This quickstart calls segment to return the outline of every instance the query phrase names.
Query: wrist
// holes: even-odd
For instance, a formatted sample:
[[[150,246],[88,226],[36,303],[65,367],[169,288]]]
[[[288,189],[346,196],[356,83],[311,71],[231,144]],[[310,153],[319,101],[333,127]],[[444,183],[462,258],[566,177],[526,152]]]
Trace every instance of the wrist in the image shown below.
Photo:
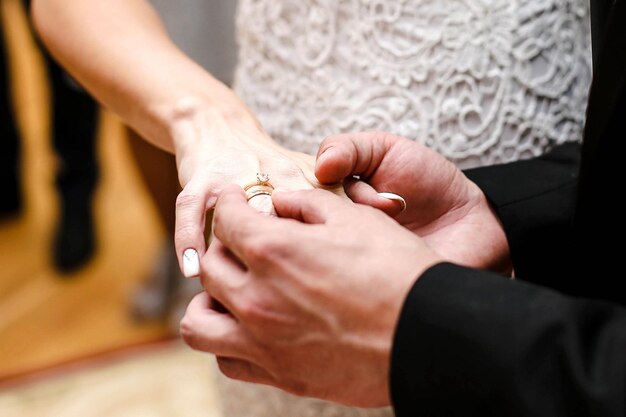
[[[264,131],[257,120],[243,104],[228,105],[224,103],[218,106],[204,99],[188,96],[160,109],[167,142],[171,144],[171,151],[175,154],[180,181],[184,187],[199,171],[211,166],[228,178],[232,171],[234,161],[248,161],[249,165],[259,164],[249,158],[258,158],[269,148],[277,146]]]
[[[187,155],[191,153],[197,153],[199,146],[208,150],[218,149],[222,145],[234,142],[245,141],[245,137],[258,136],[263,132],[259,123],[244,106],[228,105],[217,106],[205,100],[195,97],[184,97],[169,105],[162,110],[166,134],[172,144],[173,150],[176,155]]]

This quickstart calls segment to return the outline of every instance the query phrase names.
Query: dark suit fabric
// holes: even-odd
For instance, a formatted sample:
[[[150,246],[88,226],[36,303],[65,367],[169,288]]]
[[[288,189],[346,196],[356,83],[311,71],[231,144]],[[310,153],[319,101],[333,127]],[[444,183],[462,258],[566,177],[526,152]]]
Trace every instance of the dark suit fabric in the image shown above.
[[[618,290],[626,277],[622,266],[624,245],[608,244],[607,236],[615,235],[620,241],[625,228],[624,209],[615,202],[615,196],[624,193],[626,122],[626,0],[592,1],[592,27],[594,47],[594,77],[589,104],[583,145],[573,144],[564,145],[537,159],[468,171],[466,175],[481,187],[497,211],[507,235],[516,276],[515,281],[490,273],[442,263],[427,271],[417,282],[408,295],[396,330],[391,365],[391,396],[397,416],[586,416],[594,417],[626,416],[626,292]]]

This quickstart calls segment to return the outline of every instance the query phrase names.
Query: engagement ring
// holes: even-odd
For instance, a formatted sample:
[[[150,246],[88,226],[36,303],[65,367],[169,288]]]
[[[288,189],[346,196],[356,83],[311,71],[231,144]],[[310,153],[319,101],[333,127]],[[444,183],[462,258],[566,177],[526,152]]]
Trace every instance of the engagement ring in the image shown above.
[[[260,195],[264,195],[271,196],[274,189],[274,186],[269,182],[270,178],[268,174],[260,173],[256,173],[256,182],[247,185],[243,188],[246,193],[247,199],[249,201],[253,198]]]

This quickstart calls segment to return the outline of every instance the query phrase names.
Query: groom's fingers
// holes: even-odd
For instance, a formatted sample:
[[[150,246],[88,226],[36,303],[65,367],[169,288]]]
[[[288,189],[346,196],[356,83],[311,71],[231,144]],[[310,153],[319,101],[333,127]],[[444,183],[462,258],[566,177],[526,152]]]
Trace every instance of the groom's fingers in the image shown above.
[[[393,194],[380,193],[367,183],[354,179],[349,179],[344,182],[344,188],[347,195],[350,199],[356,203],[370,206],[379,209],[391,217],[394,217],[399,214],[404,210],[405,206],[396,199],[388,198]]]
[[[242,290],[246,285],[249,279],[246,268],[234,254],[217,239],[214,239],[202,260],[202,274],[201,278],[204,289],[216,300],[223,305],[225,309],[237,317],[239,315],[237,302],[242,298]]]
[[[269,372],[257,365],[248,361],[225,357],[218,356],[217,359],[218,366],[221,372],[229,378],[246,382],[268,385],[275,385],[275,381]]]
[[[185,342],[193,349],[224,356],[251,360],[255,359],[258,346],[242,328],[235,318],[228,314],[219,312],[214,309],[214,303],[208,293],[204,292],[194,297],[188,306],[185,315],[181,321],[180,326],[181,335]]]
[[[249,205],[243,190],[237,186],[229,186],[223,190],[218,200],[214,214],[213,227],[214,235],[240,259],[245,263],[249,258],[250,248],[257,238],[276,234],[281,226],[278,219],[260,213],[254,208]]]
[[[326,138],[322,143],[319,150],[315,170],[316,176],[321,183],[326,184],[338,183],[348,176],[358,175],[369,176],[378,168],[390,146],[390,139],[396,138],[387,133],[375,132],[364,132],[360,133],[337,135]]]
[[[332,219],[340,219],[347,215],[354,212],[356,206],[331,192],[326,190],[316,189],[317,190],[285,191],[274,192],[272,197],[276,211],[279,217],[292,219],[309,224],[322,224],[327,223]],[[289,223],[290,227],[295,228],[301,226],[294,223]]]

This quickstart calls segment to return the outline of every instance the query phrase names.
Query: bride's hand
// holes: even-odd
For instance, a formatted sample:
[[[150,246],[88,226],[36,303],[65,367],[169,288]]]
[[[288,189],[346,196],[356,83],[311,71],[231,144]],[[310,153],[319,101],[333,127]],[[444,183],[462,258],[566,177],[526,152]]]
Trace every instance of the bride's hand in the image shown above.
[[[221,117],[212,117],[211,113],[194,110],[193,114],[182,114],[173,126],[171,134],[176,145],[176,153],[179,178],[183,189],[177,198],[176,213],[175,244],[181,268],[185,276],[192,277],[199,274],[199,260],[205,252],[206,244],[204,235],[206,212],[214,207],[218,196],[224,187],[230,184],[235,184],[244,187],[257,181],[257,173],[267,174],[273,187],[288,190],[308,189],[321,187],[313,172],[315,161],[313,156],[286,150],[275,143],[252,119],[228,121]],[[261,211],[273,210],[270,199],[260,196],[250,200],[250,204]]]

